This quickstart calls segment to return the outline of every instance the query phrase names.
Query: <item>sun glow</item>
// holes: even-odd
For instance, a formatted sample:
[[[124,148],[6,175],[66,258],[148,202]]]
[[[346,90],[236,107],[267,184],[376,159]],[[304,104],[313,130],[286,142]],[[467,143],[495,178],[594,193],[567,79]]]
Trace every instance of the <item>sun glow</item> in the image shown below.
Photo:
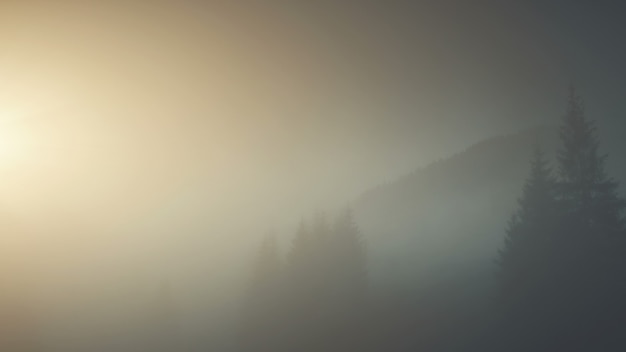
[[[22,121],[24,115],[16,111],[0,111],[0,169],[5,169],[11,167],[23,162],[27,162],[32,153],[32,139],[25,124]]]
[[[0,168],[4,168],[9,165],[6,163],[11,163],[18,162],[27,156],[27,143],[23,138],[22,133],[14,131],[14,128],[3,128],[0,132]]]

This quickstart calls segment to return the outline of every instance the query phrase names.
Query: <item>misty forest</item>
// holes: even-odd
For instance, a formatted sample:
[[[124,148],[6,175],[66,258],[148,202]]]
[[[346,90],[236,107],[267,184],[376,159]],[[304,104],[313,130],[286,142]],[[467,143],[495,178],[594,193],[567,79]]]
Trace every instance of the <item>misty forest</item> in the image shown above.
[[[625,7],[602,1],[408,1],[230,2],[181,0],[77,2],[76,1],[0,1],[0,352],[383,352],[487,352],[626,351],[626,83]]]
[[[382,351],[386,350],[441,351],[533,351],[590,350],[617,351],[626,349],[625,312],[626,282],[626,235],[622,213],[626,202],[618,193],[618,183],[606,173],[604,163],[606,156],[600,152],[594,122],[586,117],[582,100],[572,87],[559,133],[560,143],[555,162],[550,161],[537,138],[530,157],[527,177],[518,200],[518,207],[501,233],[503,242],[494,260],[493,273],[493,282],[481,293],[484,297],[455,297],[462,286],[453,279],[445,286],[433,286],[429,295],[419,292],[384,290],[369,284],[366,244],[350,210],[341,211],[333,223],[321,212],[308,222],[303,221],[294,236],[284,259],[274,237],[269,236],[261,243],[244,303],[241,332],[237,339],[247,351]]]

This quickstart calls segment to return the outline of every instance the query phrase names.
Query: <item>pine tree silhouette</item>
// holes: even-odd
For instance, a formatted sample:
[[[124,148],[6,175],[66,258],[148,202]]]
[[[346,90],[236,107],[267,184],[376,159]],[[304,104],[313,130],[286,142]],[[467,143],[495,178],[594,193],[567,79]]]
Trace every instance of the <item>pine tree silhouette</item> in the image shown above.
[[[538,284],[538,280],[544,269],[554,233],[558,214],[555,190],[555,180],[544,154],[540,147],[536,145],[531,162],[531,171],[525,183],[521,197],[518,201],[519,208],[509,221],[504,247],[500,252],[498,261],[500,268],[499,277],[499,299],[513,305]]]
[[[495,334],[504,344],[495,349],[527,351],[584,350],[620,351],[626,349],[623,328],[626,323],[626,309],[624,301],[626,294],[626,245],[622,213],[625,203],[617,192],[618,184],[607,176],[604,166],[606,155],[600,154],[594,123],[586,118],[582,100],[571,87],[560,133],[562,148],[558,154],[558,176],[555,182],[541,153],[535,152],[529,177],[520,200],[520,208],[509,223],[505,245],[499,257],[500,270],[499,274],[501,318]]]
[[[353,215],[351,209],[345,209],[337,218],[334,225],[333,234],[331,245],[332,263],[333,269],[330,274],[334,277],[334,289],[338,299],[345,307],[354,304],[359,304],[364,300],[367,288],[367,264],[365,244],[354,221]]]
[[[367,258],[365,243],[354,220],[351,209],[346,209],[337,216],[334,224],[330,244],[330,264],[332,268],[329,272],[327,280],[331,294],[328,298],[328,304],[332,312],[331,319],[326,323],[332,330],[329,338],[331,346],[337,350],[363,350],[365,346],[362,342],[366,340],[362,333],[363,329],[367,327],[367,291],[368,287]]]
[[[560,130],[560,137],[563,144],[558,156],[560,197],[573,219],[578,219],[576,225],[588,229],[615,232],[623,231],[623,220],[621,213],[626,204],[618,195],[618,183],[609,177],[606,172],[604,166],[607,155],[599,153],[599,143],[596,134],[595,122],[586,119],[584,104],[581,97],[577,95],[574,88],[570,87],[566,113],[563,119],[563,124]]]
[[[327,323],[330,314],[329,299],[330,287],[328,283],[331,266],[329,247],[330,229],[326,215],[322,212],[318,212],[308,226],[303,220],[296,232],[291,249],[288,254],[287,296],[286,300],[289,305],[289,311],[287,315],[288,341],[289,350],[312,351],[322,349],[321,345],[325,342],[325,331],[330,327]]]
[[[315,215],[309,225],[302,221],[293,239],[291,248],[287,255],[287,265],[280,291],[280,307],[273,307],[274,312],[266,314],[280,316],[280,343],[278,347],[286,351],[337,351],[348,342],[355,340],[356,332],[357,313],[362,311],[367,283],[365,247],[350,212],[347,211],[331,226],[325,213],[320,212]]]
[[[495,336],[502,342],[509,343],[515,340],[516,347],[507,346],[511,350],[526,350],[526,344],[533,342],[543,329],[543,310],[538,308],[546,304],[545,290],[551,278],[547,269],[551,264],[553,252],[553,236],[558,229],[559,209],[556,197],[556,182],[543,151],[536,145],[531,159],[529,175],[523,187],[522,195],[518,201],[518,210],[512,215],[507,228],[504,246],[500,253],[497,261],[499,265],[498,278],[497,313],[499,318]],[[524,333],[525,339],[521,338]]]
[[[577,347],[586,346],[591,349],[597,349],[600,345],[605,350],[612,348],[605,343],[622,335],[622,327],[626,322],[626,312],[623,301],[626,296],[626,286],[623,281],[626,274],[626,253],[624,225],[622,212],[626,204],[618,193],[618,184],[607,175],[604,166],[607,155],[599,153],[599,145],[594,122],[586,119],[583,101],[571,87],[567,107],[560,133],[563,146],[558,155],[559,169],[558,197],[564,212],[561,229],[556,240],[561,251],[557,268],[559,276],[555,281],[558,285],[559,299],[554,299],[563,319],[559,327],[562,336],[573,334],[579,337],[572,340]],[[622,344],[617,350],[623,350],[626,346]]]

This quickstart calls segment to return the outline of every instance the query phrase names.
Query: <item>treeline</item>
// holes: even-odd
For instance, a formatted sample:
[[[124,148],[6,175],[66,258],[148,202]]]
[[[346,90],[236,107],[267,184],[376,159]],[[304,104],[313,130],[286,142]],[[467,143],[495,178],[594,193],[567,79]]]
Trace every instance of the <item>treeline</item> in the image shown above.
[[[583,101],[571,88],[559,135],[561,144],[555,162],[550,162],[538,143],[532,155],[529,174],[518,202],[518,209],[512,216],[503,234],[504,241],[500,252],[494,259],[495,289],[485,297],[490,303],[477,311],[470,308],[473,303],[452,302],[441,288],[432,289],[436,297],[390,292],[374,298],[368,291],[365,245],[349,211],[337,217],[332,225],[324,215],[319,215],[307,224],[302,223],[284,257],[280,255],[275,238],[267,237],[260,247],[247,293],[237,340],[242,351],[477,351],[626,351],[626,232],[623,214],[626,203],[618,192],[618,184],[605,171],[606,155],[601,153],[595,123],[586,117]]]
[[[586,118],[583,101],[572,88],[560,131],[561,148],[558,152],[556,167],[552,166],[538,147],[533,156],[530,173],[519,201],[519,209],[509,222],[504,246],[499,257],[497,330],[492,333],[499,337],[495,350],[522,351],[626,351],[626,234],[622,212],[626,204],[618,193],[618,183],[607,175],[604,165],[606,155],[599,153],[599,143],[594,123]]]
[[[366,249],[350,210],[345,210],[332,221],[323,213],[319,213],[309,222],[302,222],[285,257],[281,256],[275,237],[267,236],[258,250],[253,272],[246,294],[238,340],[239,350],[244,351],[305,351],[352,350],[356,348],[358,328],[363,321],[368,282],[367,278]]]

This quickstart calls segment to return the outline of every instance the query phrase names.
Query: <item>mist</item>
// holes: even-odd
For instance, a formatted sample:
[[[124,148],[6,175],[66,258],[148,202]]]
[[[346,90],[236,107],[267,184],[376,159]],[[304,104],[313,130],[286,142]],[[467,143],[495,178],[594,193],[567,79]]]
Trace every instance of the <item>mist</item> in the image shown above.
[[[439,1],[318,1],[119,1],[27,1],[0,2],[0,172],[1,310],[0,347],[31,351],[209,350],[213,351],[496,350],[519,337],[506,329],[533,319],[518,315],[517,308],[493,309],[501,285],[499,260],[507,260],[511,216],[518,213],[529,180],[534,148],[541,148],[558,184],[569,182],[563,157],[565,116],[578,114],[578,100],[592,126],[588,144],[601,161],[600,178],[620,205],[626,170],[620,162],[626,146],[623,141],[626,82],[624,34],[619,5],[587,2]],[[530,338],[525,350],[574,345],[556,333],[548,342]],[[585,346],[621,350],[618,334],[599,335]],[[608,332],[617,324],[616,319],[600,323]],[[624,228],[593,229],[623,235]],[[569,198],[560,187],[554,198]],[[499,331],[493,321],[505,321]],[[31,341],[19,349],[17,341]]]

